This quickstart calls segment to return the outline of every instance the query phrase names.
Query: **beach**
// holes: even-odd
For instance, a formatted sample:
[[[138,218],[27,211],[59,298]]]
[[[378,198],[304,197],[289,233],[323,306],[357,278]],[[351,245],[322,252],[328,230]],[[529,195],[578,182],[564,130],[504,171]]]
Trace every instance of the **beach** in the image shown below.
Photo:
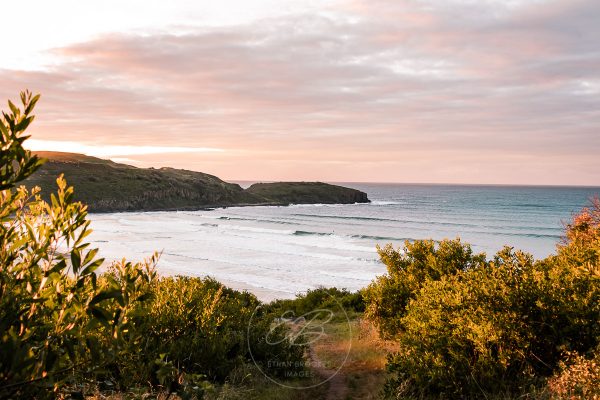
[[[526,251],[540,259],[552,253],[561,238],[565,221],[584,206],[589,199],[600,192],[599,188],[498,186],[369,184],[343,183],[348,186],[367,192],[372,202],[368,204],[267,206],[221,208],[215,210],[91,214],[93,234],[89,238],[108,261],[126,258],[133,261],[141,260],[156,251],[162,252],[158,267],[159,274],[166,275],[211,276],[233,288],[252,292],[262,300],[293,297],[298,293],[321,286],[345,288],[352,291],[365,287],[376,276],[385,272],[385,266],[379,262],[376,246],[390,243],[396,247],[402,246],[405,240],[459,238],[472,245],[474,252],[485,252],[489,258],[505,244]]]

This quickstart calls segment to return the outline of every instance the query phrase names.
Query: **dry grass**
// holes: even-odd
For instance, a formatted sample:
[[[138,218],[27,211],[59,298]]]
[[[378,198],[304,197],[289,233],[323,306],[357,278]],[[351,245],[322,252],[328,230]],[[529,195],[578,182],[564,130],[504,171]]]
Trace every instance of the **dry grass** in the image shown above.
[[[382,389],[387,376],[385,369],[388,354],[397,350],[397,346],[392,342],[382,340],[374,326],[369,322],[359,317],[350,323],[351,330],[348,329],[348,324],[344,322],[326,325],[326,337],[315,343],[314,350],[320,360],[324,362],[325,366],[332,368],[343,364],[340,373],[344,375],[348,388],[348,399],[373,399],[378,398]]]

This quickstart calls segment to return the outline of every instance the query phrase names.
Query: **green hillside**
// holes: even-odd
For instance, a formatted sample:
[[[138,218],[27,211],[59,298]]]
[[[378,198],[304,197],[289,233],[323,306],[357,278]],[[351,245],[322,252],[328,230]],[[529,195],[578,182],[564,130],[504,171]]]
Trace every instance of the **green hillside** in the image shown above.
[[[349,203],[362,203],[369,202],[366,193],[357,190],[335,185],[328,184],[320,182],[277,182],[273,183],[258,183],[251,186],[247,189],[247,192],[278,202],[300,204],[307,204],[320,203],[324,204]]]
[[[91,212],[139,211],[193,209],[239,205],[306,203],[353,203],[357,201],[368,201],[366,194],[352,189],[320,183],[285,183],[257,184],[245,191],[239,185],[226,182],[215,176],[199,172],[169,168],[140,168],[79,154],[56,152],[36,152],[40,156],[48,160],[38,172],[25,181],[26,186],[40,186],[43,194],[54,191],[56,177],[63,173],[69,184],[75,186],[75,198],[87,204]]]

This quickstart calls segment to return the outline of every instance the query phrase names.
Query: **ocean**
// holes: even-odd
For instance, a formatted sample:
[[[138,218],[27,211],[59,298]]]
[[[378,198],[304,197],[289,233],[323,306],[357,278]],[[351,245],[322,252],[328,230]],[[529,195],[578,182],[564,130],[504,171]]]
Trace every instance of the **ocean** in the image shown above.
[[[340,183],[366,192],[372,202],[368,204],[334,205],[295,205],[284,207],[235,207],[201,211],[146,212],[91,214],[93,233],[90,237],[93,246],[100,248],[100,255],[108,260],[119,260],[124,257],[133,261],[141,260],[156,251],[162,252],[158,267],[159,274],[167,275],[211,276],[234,288],[254,292],[260,299],[291,298],[298,293],[320,286],[333,286],[355,290],[365,287],[376,276],[385,272],[385,266],[379,261],[375,246],[390,243],[397,247],[409,240],[431,238],[435,240],[459,237],[477,252],[485,252],[490,258],[505,245],[526,251],[540,259],[554,252],[564,230],[564,224],[594,196],[600,195],[600,188],[401,184]]]

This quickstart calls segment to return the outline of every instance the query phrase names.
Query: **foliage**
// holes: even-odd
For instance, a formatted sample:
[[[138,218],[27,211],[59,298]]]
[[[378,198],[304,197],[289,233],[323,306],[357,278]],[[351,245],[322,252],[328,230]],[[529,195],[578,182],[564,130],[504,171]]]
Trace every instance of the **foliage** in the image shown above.
[[[367,310],[380,309],[380,293],[399,293],[406,295],[413,282],[422,282],[421,287],[410,294],[411,298],[406,306],[387,305],[386,313],[369,313],[387,334],[395,337],[400,347],[389,359],[388,368],[395,376],[387,384],[386,392],[390,397],[419,398],[425,396],[442,396],[451,398],[478,397],[502,393],[523,394],[543,385],[543,379],[556,371],[564,353],[570,351],[582,354],[594,350],[600,338],[600,277],[597,259],[600,250],[598,220],[588,218],[599,209],[596,202],[594,211],[589,210],[578,216],[567,227],[566,239],[555,255],[536,262],[530,255],[507,248],[498,252],[492,261],[471,263],[468,268],[449,268],[435,276],[428,274],[423,281],[422,271],[431,269],[439,261],[435,256],[422,257],[422,249],[431,243],[416,244],[399,257],[403,260],[421,260],[426,262],[412,273],[405,272],[400,279],[380,279],[368,289],[379,296],[367,296]],[[395,259],[391,265],[405,264]]]
[[[222,381],[234,370],[250,362],[249,343],[253,350],[252,357],[258,366],[266,364],[266,360],[299,362],[303,356],[304,347],[291,345],[285,338],[286,327],[272,327],[273,317],[260,308],[255,296],[226,288],[215,280],[183,277],[157,279],[154,268],[158,255],[141,264],[133,264],[124,260],[113,264],[105,274],[97,275],[95,271],[103,262],[84,240],[91,232],[87,218],[87,206],[74,201],[74,191],[61,176],[57,179],[58,191],[43,200],[39,188],[15,187],[34,174],[43,161],[23,147],[25,130],[34,118],[31,113],[39,97],[26,92],[21,94],[22,110],[9,101],[10,113],[3,113],[0,122],[2,145],[0,173],[0,240],[2,244],[0,253],[0,396],[33,397],[53,397],[74,388],[80,392],[85,380],[109,382],[123,389],[142,386],[176,392],[183,398],[201,398],[210,386],[207,381]],[[266,343],[267,332],[276,344]]]
[[[95,271],[104,260],[96,258],[97,251],[84,242],[90,232],[86,206],[73,202],[73,188],[68,187],[62,177],[57,178],[58,192],[52,195],[50,204],[41,200],[38,188],[30,190],[15,186],[34,173],[42,161],[23,148],[24,131],[34,119],[31,113],[39,97],[26,92],[21,94],[22,109],[9,102],[10,113],[3,112],[0,124],[2,144],[0,174],[0,243],[0,396],[42,396],[58,390],[71,380],[96,370],[115,357],[123,334],[128,328],[127,312],[143,293],[142,286],[153,279],[153,260],[140,265],[123,262],[115,266],[117,279],[98,279]]]
[[[335,312],[343,309],[346,314],[350,315],[363,312],[365,308],[363,297],[361,292],[351,292],[345,289],[319,287],[315,289],[310,289],[305,293],[298,294],[294,299],[282,299],[273,301],[269,305],[269,310],[279,317],[285,312],[291,312],[295,316],[301,316],[318,309],[327,309]]]
[[[485,264],[485,254],[473,254],[471,247],[467,244],[463,244],[458,238],[454,240],[443,240],[436,248],[436,243],[432,240],[425,240],[412,242],[406,241],[403,249],[394,249],[390,243],[381,249],[378,245],[377,249],[382,262],[386,265],[387,273],[378,277],[365,289],[363,294],[367,305],[365,315],[377,325],[383,337],[391,338],[396,336],[403,330],[399,319],[406,313],[406,308],[410,300],[415,298],[419,291],[427,282],[438,280],[445,276],[455,274]]]
[[[41,166],[42,160],[35,156],[23,148],[23,143],[29,136],[23,135],[26,129],[34,119],[32,112],[40,96],[38,95],[32,97],[31,92],[22,92],[20,96],[23,108],[22,110],[9,100],[8,103],[10,109],[9,113],[2,111],[2,115],[0,118],[1,147],[0,158],[0,190],[4,191],[11,188],[31,175]]]
[[[182,381],[192,379],[198,387],[204,379],[214,382],[223,381],[233,370],[250,361],[248,345],[252,347],[255,361],[259,363],[266,359],[283,357],[295,361],[301,360],[303,354],[302,349],[291,348],[286,340],[275,346],[262,344],[273,319],[270,315],[254,312],[260,303],[253,294],[231,290],[211,278],[175,277],[164,277],[152,283],[152,299],[147,303],[141,304],[131,313],[132,327],[129,337],[129,346],[112,367],[113,378],[123,385],[144,384],[148,382],[161,385],[175,391],[186,389]],[[282,339],[285,332],[281,330],[277,333]]]
[[[566,362],[560,362],[560,371],[548,381],[548,389],[551,398],[556,399],[582,400],[591,399],[600,399],[600,361],[600,352],[596,352],[596,355],[592,358],[587,358],[581,355],[574,353],[568,354]]]

